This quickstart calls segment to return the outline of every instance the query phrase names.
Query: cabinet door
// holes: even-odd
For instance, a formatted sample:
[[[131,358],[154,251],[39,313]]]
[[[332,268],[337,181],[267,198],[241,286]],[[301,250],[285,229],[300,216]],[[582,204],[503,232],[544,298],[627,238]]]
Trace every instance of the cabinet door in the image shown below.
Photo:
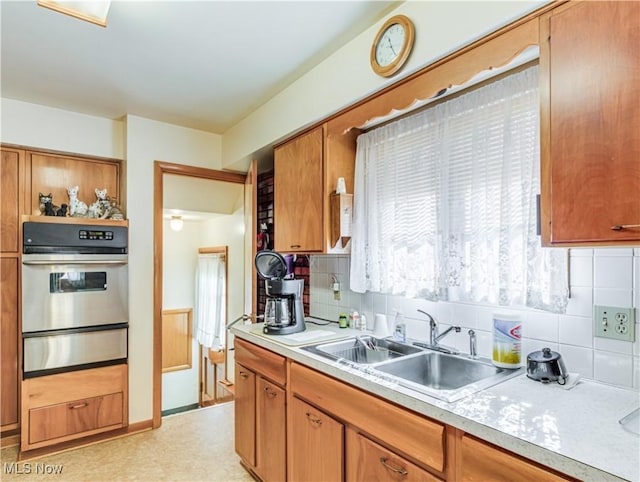
[[[277,148],[274,154],[274,210],[275,250],[283,252],[305,252],[322,251],[324,247],[323,228],[323,141],[322,126]]]
[[[9,429],[17,427],[19,410],[18,405],[18,318],[19,301],[18,294],[19,259],[15,257],[0,259],[1,316],[0,323],[0,354],[1,358],[0,399],[0,425]]]
[[[546,244],[612,242],[626,242],[640,239],[640,72],[640,2],[581,2],[556,9],[541,22],[541,87],[542,113],[541,136],[543,239]],[[619,230],[615,226],[628,226]]]
[[[316,408],[294,397],[292,401],[291,412],[292,437],[290,441],[289,460],[289,470],[288,479],[294,481],[328,481],[337,482],[343,480],[344,426]]]
[[[482,481],[511,482],[516,480],[522,482],[536,482],[547,481],[551,482],[572,480],[545,469],[514,454],[508,453],[467,435],[463,435],[460,441],[459,453],[460,459],[459,464],[460,470],[459,477],[461,481]]]
[[[352,430],[348,428],[346,447],[346,480],[355,482],[360,481],[391,481],[414,482],[437,482],[442,480],[400,456]]]
[[[235,427],[235,449],[239,456],[247,463],[253,467],[256,465],[256,449],[255,445],[256,435],[256,380],[255,373],[236,363],[235,368]]]
[[[286,477],[286,431],[285,390],[258,376],[256,397],[257,409],[257,424],[256,433],[257,457],[256,471],[263,480],[270,482],[284,481]]]
[[[20,182],[20,175],[23,161],[24,151],[3,148],[1,152],[0,177],[0,224],[3,228],[0,231],[0,252],[19,252],[19,225],[22,203],[23,188]]]

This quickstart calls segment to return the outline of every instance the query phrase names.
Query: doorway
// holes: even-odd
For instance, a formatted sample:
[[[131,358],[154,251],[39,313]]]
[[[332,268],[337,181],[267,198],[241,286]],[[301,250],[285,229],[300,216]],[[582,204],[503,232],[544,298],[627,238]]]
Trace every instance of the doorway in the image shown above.
[[[156,161],[154,167],[154,312],[153,428],[160,427],[163,408],[163,373],[162,366],[163,326],[162,319],[163,310],[167,311],[173,308],[188,310],[193,302],[193,295],[188,296],[181,301],[172,300],[169,307],[164,301],[171,298],[164,289],[165,282],[164,272],[168,267],[165,246],[165,241],[169,245],[170,241],[165,239],[164,233],[169,229],[171,219],[162,219],[165,208],[165,198],[170,197],[176,186],[195,183],[196,189],[192,185],[176,197],[184,204],[182,217],[183,229],[188,226],[189,234],[173,246],[183,246],[186,242],[194,243],[194,263],[198,248],[203,246],[228,245],[229,250],[228,261],[231,272],[240,274],[240,281],[229,279],[229,298],[234,297],[241,301],[230,304],[226,314],[227,320],[242,314],[244,306],[244,283],[241,276],[244,271],[244,216],[244,196],[245,175],[190,166]],[[216,236],[216,234],[230,232],[229,228],[219,226],[226,214],[214,211],[226,211],[232,208],[234,221],[240,232],[236,232],[236,238],[229,241]],[[194,350],[192,369],[198,370],[203,359],[199,347]],[[210,218],[191,221],[190,217],[195,212],[210,212]],[[212,357],[218,362],[229,363],[226,349],[222,356],[214,350]],[[233,205],[229,208],[217,208],[214,206],[228,203],[231,198]],[[200,206],[203,211],[193,210],[193,202]],[[205,201],[199,200],[197,193],[204,194]],[[210,353],[208,349],[203,349],[205,359]],[[195,279],[195,266],[192,271],[191,281]],[[195,386],[196,393],[200,393],[200,386]],[[202,369],[209,370],[216,367],[211,366]]]

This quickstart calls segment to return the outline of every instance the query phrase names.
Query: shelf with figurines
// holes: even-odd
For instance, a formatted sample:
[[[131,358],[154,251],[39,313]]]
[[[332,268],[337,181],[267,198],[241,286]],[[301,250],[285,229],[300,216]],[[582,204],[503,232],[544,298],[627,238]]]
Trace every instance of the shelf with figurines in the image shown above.
[[[128,220],[126,220],[122,211],[114,200],[108,196],[107,189],[95,189],[96,200],[92,204],[87,204],[77,198],[78,186],[72,186],[67,189],[69,203],[61,203],[60,206],[55,205],[51,194],[38,193],[39,208],[40,214],[23,216],[22,221],[97,225],[128,225]]]

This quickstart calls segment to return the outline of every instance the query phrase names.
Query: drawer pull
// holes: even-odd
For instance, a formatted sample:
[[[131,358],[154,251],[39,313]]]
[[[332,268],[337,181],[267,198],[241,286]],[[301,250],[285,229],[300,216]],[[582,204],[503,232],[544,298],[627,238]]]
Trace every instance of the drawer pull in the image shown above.
[[[85,403],[82,403],[74,405],[70,405],[68,408],[71,410],[79,409],[87,407],[89,405],[88,402],[83,402]]]
[[[301,245],[297,244],[293,245],[291,245],[290,248],[292,248],[296,249],[301,247]]]
[[[306,415],[310,422],[316,424],[317,426],[321,426],[323,421],[312,414],[308,412],[306,412]]]
[[[611,231],[612,230],[618,231],[626,229],[640,228],[640,224],[630,224],[628,225],[615,225],[611,227]]]
[[[246,372],[242,372],[241,370],[240,375],[240,377],[243,379],[247,379],[249,376],[250,375]]]
[[[277,393],[269,387],[265,387],[264,390],[269,398],[273,398],[276,397]]]
[[[407,476],[408,475],[408,471],[401,467],[395,467],[386,461],[389,459],[382,457],[381,456],[380,461],[383,465],[385,467],[395,473],[399,474],[403,476]]]

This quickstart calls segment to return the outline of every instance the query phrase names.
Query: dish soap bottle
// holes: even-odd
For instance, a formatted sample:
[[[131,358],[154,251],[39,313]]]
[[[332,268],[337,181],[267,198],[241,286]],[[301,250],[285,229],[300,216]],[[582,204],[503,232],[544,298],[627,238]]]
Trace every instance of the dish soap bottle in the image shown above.
[[[403,316],[401,312],[397,312],[394,320],[393,337],[396,341],[402,342],[406,342],[406,326],[404,322]]]

